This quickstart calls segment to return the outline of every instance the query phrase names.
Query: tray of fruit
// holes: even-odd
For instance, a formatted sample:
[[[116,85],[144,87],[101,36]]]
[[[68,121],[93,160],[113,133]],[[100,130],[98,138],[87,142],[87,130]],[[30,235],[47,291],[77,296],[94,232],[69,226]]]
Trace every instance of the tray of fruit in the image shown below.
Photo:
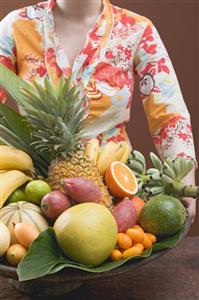
[[[163,161],[154,153],[149,153],[153,168],[147,168],[145,157],[138,151],[132,150],[127,142],[123,141],[116,143],[112,141],[102,146],[96,138],[87,139],[86,135],[88,100],[80,97],[79,87],[71,85],[71,76],[67,79],[62,78],[55,88],[47,78],[43,83],[34,82],[31,86],[1,65],[0,70],[4,75],[0,79],[0,86],[5,88],[23,112],[21,115],[5,105],[0,105],[0,237],[0,274],[23,282],[42,278],[66,280],[58,274],[65,274],[76,280],[109,276],[134,268],[148,262],[177,245],[189,229],[187,211],[182,202],[182,197],[197,197],[199,189],[197,186],[185,185],[182,179],[194,168],[194,161],[180,156],[174,160],[167,158]]]

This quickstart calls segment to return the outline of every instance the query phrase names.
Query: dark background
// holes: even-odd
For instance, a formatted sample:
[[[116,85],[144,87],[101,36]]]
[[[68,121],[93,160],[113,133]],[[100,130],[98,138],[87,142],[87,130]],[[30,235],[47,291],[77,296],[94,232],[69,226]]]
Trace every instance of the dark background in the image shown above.
[[[156,26],[164,42],[169,53],[179,80],[183,95],[191,115],[192,124],[195,142],[197,158],[199,162],[199,136],[197,131],[199,127],[197,119],[199,115],[199,85],[198,81],[199,75],[199,61],[198,57],[199,49],[199,0],[112,0],[111,3],[145,16],[152,20]],[[128,131],[134,149],[140,150],[146,157],[150,151],[155,151],[148,129],[147,123],[139,96],[138,86],[135,91],[132,108],[131,121],[128,125]],[[0,19],[2,19],[6,14],[15,9],[32,4],[38,3],[40,0],[0,0]],[[199,203],[195,222],[190,232],[191,235],[199,235]],[[199,173],[197,170],[196,181],[199,186]]]

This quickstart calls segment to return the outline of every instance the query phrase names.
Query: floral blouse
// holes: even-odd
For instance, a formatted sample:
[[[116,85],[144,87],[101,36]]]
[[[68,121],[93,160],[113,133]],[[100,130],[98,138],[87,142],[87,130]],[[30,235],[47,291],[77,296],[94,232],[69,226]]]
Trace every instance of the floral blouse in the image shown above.
[[[0,63],[4,64],[23,78],[28,81],[48,76],[56,84],[63,72],[67,77],[72,71],[74,84],[80,81],[83,91],[90,99],[90,108],[86,126],[86,138],[97,137],[102,144],[109,141],[129,140],[124,126],[130,119],[130,111],[136,76],[139,80],[140,93],[152,137],[158,152],[161,157],[169,156],[173,158],[182,155],[195,158],[195,154],[189,115],[170,59],[156,28],[150,20],[145,17],[110,4],[109,0],[103,0],[103,10],[96,23],[87,34],[83,48],[77,56],[72,67],[70,66],[66,54],[60,46],[55,30],[53,12],[56,5],[55,0],[49,0],[35,5],[26,7],[12,12],[3,19],[0,24]],[[6,93],[1,88],[0,93],[0,102],[6,102]]]

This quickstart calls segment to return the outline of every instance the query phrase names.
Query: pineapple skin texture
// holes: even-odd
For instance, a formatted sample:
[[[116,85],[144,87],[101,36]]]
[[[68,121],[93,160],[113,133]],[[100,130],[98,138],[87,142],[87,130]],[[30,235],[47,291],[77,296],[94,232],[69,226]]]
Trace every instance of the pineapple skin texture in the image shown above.
[[[83,150],[75,151],[70,157],[69,155],[65,158],[58,158],[52,162],[49,168],[47,181],[53,190],[59,190],[63,191],[60,181],[65,178],[85,177],[86,178],[93,181],[97,185],[101,188],[102,196],[102,201],[99,203],[105,206],[112,211],[113,205],[112,198],[108,191],[106,186],[105,186],[102,178],[96,166],[88,158]]]

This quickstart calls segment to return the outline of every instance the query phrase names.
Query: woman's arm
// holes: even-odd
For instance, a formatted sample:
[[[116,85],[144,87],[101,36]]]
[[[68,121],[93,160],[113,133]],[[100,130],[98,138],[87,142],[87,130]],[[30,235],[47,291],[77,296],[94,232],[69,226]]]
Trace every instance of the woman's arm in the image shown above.
[[[0,64],[3,64],[11,70],[16,73],[16,56],[15,45],[12,33],[12,25],[13,13],[11,13],[5,17],[0,23]],[[6,92],[0,87],[0,103],[5,103],[7,96]],[[3,75],[4,74],[0,74],[2,77]]]
[[[183,98],[177,78],[172,64],[166,49],[155,26],[148,20],[142,36],[138,45],[134,60],[134,69],[139,78],[141,98],[148,121],[151,134],[157,150],[161,158],[170,157],[173,159],[179,156],[183,156],[195,159],[195,151],[190,120],[190,116]],[[186,206],[188,207],[190,217],[193,221],[195,213],[195,199],[185,199]],[[195,171],[192,171],[185,179],[185,183],[194,184],[195,182]]]

